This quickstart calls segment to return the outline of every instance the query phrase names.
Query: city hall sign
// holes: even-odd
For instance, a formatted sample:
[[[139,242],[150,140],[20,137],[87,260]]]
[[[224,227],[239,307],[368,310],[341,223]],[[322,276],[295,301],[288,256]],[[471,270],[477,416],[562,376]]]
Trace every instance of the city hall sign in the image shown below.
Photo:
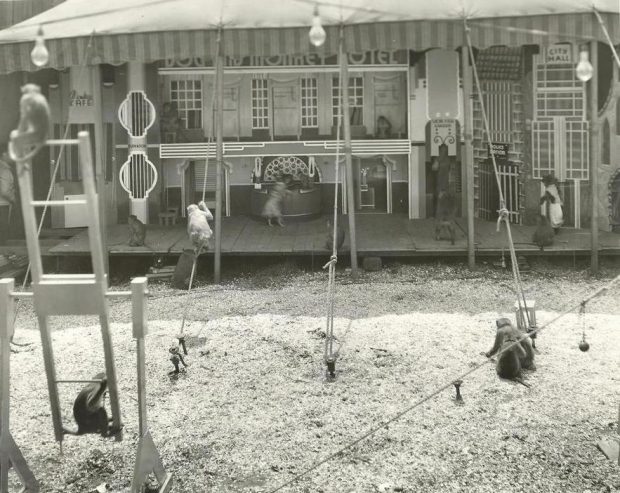
[[[224,56],[225,65],[229,67],[277,67],[300,66],[335,66],[339,64],[337,55],[328,55],[317,53],[310,53],[301,55],[289,55],[261,56],[253,55],[242,57]],[[382,50],[371,50],[361,53],[348,53],[348,63],[352,65],[409,65],[407,50],[386,51]],[[161,68],[193,68],[214,67],[213,59],[204,57],[191,57],[183,59],[166,59]]]

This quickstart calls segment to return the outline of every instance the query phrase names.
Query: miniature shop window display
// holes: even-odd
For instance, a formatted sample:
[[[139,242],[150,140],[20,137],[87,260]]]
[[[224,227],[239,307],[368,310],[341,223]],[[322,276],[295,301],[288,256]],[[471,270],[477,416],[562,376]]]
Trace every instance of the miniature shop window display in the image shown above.
[[[263,165],[265,159],[257,158],[252,175],[252,180],[254,187],[251,193],[251,209],[252,215],[259,216],[267,199],[270,190],[278,182],[284,182],[291,193],[286,194],[283,204],[283,217],[306,217],[321,214],[321,204],[320,172],[312,156],[306,161],[296,156],[281,156],[275,158]]]

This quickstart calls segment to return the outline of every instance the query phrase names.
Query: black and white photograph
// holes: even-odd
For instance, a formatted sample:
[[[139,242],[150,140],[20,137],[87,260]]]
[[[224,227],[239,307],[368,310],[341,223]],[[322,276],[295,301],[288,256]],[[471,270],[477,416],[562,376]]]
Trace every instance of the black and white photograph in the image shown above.
[[[111,0],[0,0],[0,493],[620,493],[620,0]]]

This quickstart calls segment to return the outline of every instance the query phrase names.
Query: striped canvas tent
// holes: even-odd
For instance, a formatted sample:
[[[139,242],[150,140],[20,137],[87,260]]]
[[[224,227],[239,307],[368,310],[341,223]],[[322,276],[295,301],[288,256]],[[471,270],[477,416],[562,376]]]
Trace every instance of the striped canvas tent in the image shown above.
[[[43,28],[50,54],[49,66],[60,69],[80,64],[88,44],[92,42],[90,62],[118,64],[128,61],[150,62],[169,58],[178,59],[212,55],[218,27],[222,26],[225,54],[234,57],[251,55],[266,56],[336,53],[338,49],[337,27],[344,23],[347,51],[354,52],[405,49],[422,50],[434,47],[454,48],[463,44],[464,18],[470,27],[473,44],[480,48],[496,45],[550,44],[562,41],[582,42],[605,39],[592,9],[599,11],[614,41],[620,36],[617,0],[435,0],[431,2],[396,0],[373,1],[369,0],[283,0],[267,2],[247,0],[107,0],[101,3],[90,0],[67,0],[48,11],[0,32],[0,73],[34,69],[29,55],[38,27]],[[328,35],[325,45],[318,49],[309,44],[307,34],[316,5]]]

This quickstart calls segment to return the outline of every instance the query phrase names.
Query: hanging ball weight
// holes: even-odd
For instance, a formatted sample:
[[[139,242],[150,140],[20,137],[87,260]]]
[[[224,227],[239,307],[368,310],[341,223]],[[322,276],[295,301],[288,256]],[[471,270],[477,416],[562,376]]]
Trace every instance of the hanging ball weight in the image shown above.
[[[579,348],[582,352],[586,352],[588,351],[590,346],[588,342],[584,341],[581,341],[579,344]]]

